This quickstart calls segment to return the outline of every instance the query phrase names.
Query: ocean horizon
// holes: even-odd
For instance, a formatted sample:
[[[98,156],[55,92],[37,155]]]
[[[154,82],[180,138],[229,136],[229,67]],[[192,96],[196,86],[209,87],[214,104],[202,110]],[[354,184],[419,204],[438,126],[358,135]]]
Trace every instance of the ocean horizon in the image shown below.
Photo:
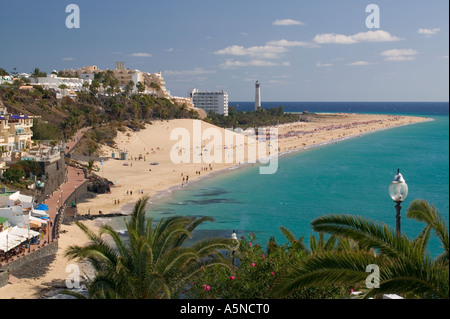
[[[313,102],[306,101],[298,102],[286,101],[288,102],[272,101],[264,101],[260,103],[263,109],[267,109],[282,106],[285,112],[304,112],[302,111],[332,113],[336,112],[345,113],[368,113],[408,115],[449,115],[449,102]],[[228,106],[233,106],[239,111],[254,111],[254,102],[230,101]]]
[[[334,102],[262,102],[263,109],[283,105],[284,112],[334,112],[371,113],[425,116],[433,121],[414,124],[375,132],[338,142],[280,156],[278,172],[272,175],[260,175],[258,165],[244,165],[236,169],[228,169],[204,178],[181,189],[171,190],[151,199],[146,214],[156,220],[173,215],[204,216],[214,217],[215,221],[201,225],[194,235],[194,239],[210,236],[229,237],[234,229],[239,236],[255,233],[258,244],[264,246],[272,235],[281,244],[287,242],[279,230],[281,225],[292,231],[296,237],[305,236],[304,242],[309,245],[309,235],[318,235],[312,231],[310,224],[315,218],[330,214],[348,214],[357,215],[395,227],[395,205],[388,194],[388,188],[398,168],[408,184],[410,194],[402,205],[401,218],[402,232],[410,238],[416,237],[425,225],[405,217],[407,208],[413,199],[423,199],[433,204],[448,222],[449,200],[449,129],[448,102],[413,103],[399,102]],[[440,254],[442,248],[434,237],[429,243],[429,252],[434,257]],[[252,110],[254,102],[229,102],[238,106],[238,110]],[[123,218],[114,218],[111,223],[114,228],[124,230]]]

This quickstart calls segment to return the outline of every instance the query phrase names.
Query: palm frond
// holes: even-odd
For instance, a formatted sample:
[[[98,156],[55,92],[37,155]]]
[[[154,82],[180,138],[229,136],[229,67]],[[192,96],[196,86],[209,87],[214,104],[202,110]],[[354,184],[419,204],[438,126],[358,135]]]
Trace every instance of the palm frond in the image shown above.
[[[334,284],[343,284],[347,285],[351,284],[355,285],[365,280],[368,276],[366,269],[367,265],[374,264],[380,264],[381,260],[369,253],[364,253],[348,252],[344,253],[324,252],[320,254],[309,255],[302,263],[294,266],[292,271],[275,283],[273,293],[275,297],[284,297],[294,292],[303,287],[312,286],[328,286]]]
[[[214,221],[215,219],[211,217],[207,216],[202,216],[204,217],[197,218],[193,218],[191,219],[191,223],[185,226],[185,229],[189,232],[186,234],[183,234],[174,242],[174,247],[179,247],[189,238],[190,238],[187,234],[193,234],[192,233],[198,226],[205,222],[210,221]]]
[[[348,237],[358,242],[358,243],[366,248],[374,248],[379,249],[384,253],[390,256],[396,256],[400,255],[407,256],[409,252],[409,242],[406,235],[398,236],[395,235],[393,230],[384,224],[379,224],[364,218],[358,216],[348,215],[327,215],[316,219],[311,223],[314,230],[320,232],[326,232],[336,236]]]
[[[437,236],[440,240],[445,251],[449,252],[449,235],[445,220],[442,215],[439,214],[435,207],[430,205],[429,203],[421,199],[417,199],[412,201],[407,210],[407,217],[422,222],[424,222],[432,228]]]

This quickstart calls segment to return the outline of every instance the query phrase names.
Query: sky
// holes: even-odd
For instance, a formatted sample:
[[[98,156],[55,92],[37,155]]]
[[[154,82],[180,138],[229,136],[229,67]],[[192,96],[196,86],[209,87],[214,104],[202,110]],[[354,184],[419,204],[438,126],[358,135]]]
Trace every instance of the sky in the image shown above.
[[[18,0],[0,2],[0,69],[30,73],[36,67],[45,72],[95,65],[102,69],[114,69],[116,61],[126,62],[124,67],[152,73],[161,71],[166,83],[166,87],[174,96],[187,96],[189,90],[195,88],[205,91],[227,91],[230,101],[254,101],[255,81],[261,82],[261,100],[267,101],[449,101],[449,2],[445,0],[372,0],[368,1],[354,0],[257,0],[167,0],[163,1],[69,0]],[[79,7],[79,28],[74,27],[74,11],[66,9],[71,3]]]

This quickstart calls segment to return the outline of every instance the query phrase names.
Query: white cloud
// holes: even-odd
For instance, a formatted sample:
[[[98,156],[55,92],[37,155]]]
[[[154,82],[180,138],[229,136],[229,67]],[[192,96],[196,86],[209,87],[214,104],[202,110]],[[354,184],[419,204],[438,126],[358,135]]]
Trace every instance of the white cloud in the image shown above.
[[[440,31],[440,28],[436,28],[430,29],[421,28],[418,30],[418,34],[421,34],[427,36],[425,37],[430,37],[436,34]]]
[[[316,62],[316,67],[330,67],[334,65],[332,63],[328,63]]]
[[[139,52],[141,53],[132,53],[131,56],[136,57],[149,57],[153,56],[149,53]]]
[[[63,60],[61,61],[72,61],[75,59],[72,57],[66,57],[61,59]]]
[[[379,30],[373,31],[362,32],[352,35],[347,35],[331,33],[319,34],[315,36],[314,41],[319,44],[351,44],[363,42],[387,42],[398,41],[401,39],[392,35],[388,32],[383,30]]]
[[[297,20],[289,19],[278,19],[273,22],[273,25],[280,26],[300,25],[304,25],[306,24],[302,22]]]
[[[283,40],[271,41],[267,42],[267,45],[272,46],[291,47],[310,47],[308,48],[316,47],[320,47],[316,44],[307,42],[299,41],[290,41],[285,39],[281,39]]]
[[[286,52],[288,50],[284,47],[271,45],[255,46],[246,48],[242,46],[234,45],[221,50],[214,52],[215,54],[220,55],[248,56],[254,58],[263,58],[276,59],[281,57],[282,53]]]
[[[220,65],[220,68],[224,69],[228,69],[232,68],[241,67],[255,66],[260,67],[283,66],[290,66],[290,62],[286,61],[281,63],[277,63],[270,61],[257,59],[253,59],[248,61],[239,61],[230,59]]]
[[[373,64],[367,61],[356,61],[348,64],[350,66],[367,66]]]
[[[382,52],[381,55],[384,56],[386,61],[410,61],[415,60],[415,55],[417,55],[418,51],[411,49],[390,49],[392,50],[387,50]]]
[[[163,71],[164,75],[167,75],[172,76],[170,75],[177,76],[186,76],[186,75],[190,76],[194,75],[211,74],[216,73],[216,71],[214,70],[207,70],[201,67],[196,67],[196,68],[189,70],[183,70],[179,71],[169,70]]]

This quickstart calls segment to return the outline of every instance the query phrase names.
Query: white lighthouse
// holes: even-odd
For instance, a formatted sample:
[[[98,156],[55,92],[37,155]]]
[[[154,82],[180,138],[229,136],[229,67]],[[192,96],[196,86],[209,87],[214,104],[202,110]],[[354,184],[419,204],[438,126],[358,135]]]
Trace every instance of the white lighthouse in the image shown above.
[[[260,89],[260,82],[258,81],[256,81],[255,86],[255,111],[257,111],[261,106]]]

